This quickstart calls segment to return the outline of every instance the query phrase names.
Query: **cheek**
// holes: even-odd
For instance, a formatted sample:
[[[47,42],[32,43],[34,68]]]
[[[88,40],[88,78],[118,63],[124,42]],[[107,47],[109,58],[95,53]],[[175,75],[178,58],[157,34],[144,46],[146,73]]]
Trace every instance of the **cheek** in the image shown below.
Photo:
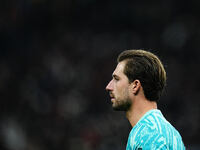
[[[130,96],[129,95],[129,89],[127,87],[123,89],[123,95],[126,97]]]
[[[114,87],[115,91],[114,89],[115,93],[114,91],[115,95],[115,96],[122,97],[126,96],[127,94],[128,96],[129,91],[129,87],[127,86],[128,85],[122,82],[119,82],[115,84]]]
[[[124,97],[124,98],[129,96],[129,91],[128,87],[125,86],[121,88],[118,92],[120,97]]]

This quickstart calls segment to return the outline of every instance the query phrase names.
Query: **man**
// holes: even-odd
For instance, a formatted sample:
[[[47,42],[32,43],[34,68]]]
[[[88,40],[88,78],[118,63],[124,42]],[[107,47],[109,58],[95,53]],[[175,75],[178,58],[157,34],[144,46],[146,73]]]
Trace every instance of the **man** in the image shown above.
[[[163,90],[166,84],[166,73],[164,68],[161,62],[157,56],[150,52],[142,50],[126,50],[119,55],[117,60],[118,62],[117,66],[113,73],[112,79],[108,84],[106,88],[110,95],[113,109],[115,110],[126,111],[126,116],[130,123],[133,128],[132,129],[129,135],[126,150],[184,150],[185,148],[181,137],[178,131],[165,119],[160,110],[157,109],[157,101],[159,100]]]

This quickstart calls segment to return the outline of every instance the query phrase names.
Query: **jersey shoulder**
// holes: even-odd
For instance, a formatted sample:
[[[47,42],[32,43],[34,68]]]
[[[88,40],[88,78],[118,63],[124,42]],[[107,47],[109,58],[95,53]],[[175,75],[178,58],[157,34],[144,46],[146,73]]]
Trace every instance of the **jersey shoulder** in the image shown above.
[[[140,120],[137,124],[131,131],[129,135],[129,137],[127,145],[127,150],[136,150],[139,148],[145,149],[149,149],[156,150],[156,149],[165,150],[169,149],[169,150],[173,149],[173,150],[177,149],[183,150],[185,149],[180,135],[176,129],[164,118],[160,112],[156,111],[151,113],[150,113]]]
[[[141,124],[139,133],[137,134],[134,132],[130,133],[129,138],[129,140],[127,146],[127,150],[133,150],[142,149],[140,150],[149,149],[154,150],[159,149],[161,150],[168,149],[166,139],[163,135],[154,130],[153,130],[148,126],[142,125]]]

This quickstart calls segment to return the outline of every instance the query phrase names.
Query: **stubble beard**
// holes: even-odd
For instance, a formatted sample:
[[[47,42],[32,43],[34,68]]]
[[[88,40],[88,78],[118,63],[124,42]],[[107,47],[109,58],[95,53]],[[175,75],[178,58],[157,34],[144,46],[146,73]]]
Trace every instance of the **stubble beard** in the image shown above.
[[[112,108],[113,106],[113,110],[118,111],[128,111],[131,105],[132,104],[130,99],[128,98],[121,100],[117,100],[114,102]]]

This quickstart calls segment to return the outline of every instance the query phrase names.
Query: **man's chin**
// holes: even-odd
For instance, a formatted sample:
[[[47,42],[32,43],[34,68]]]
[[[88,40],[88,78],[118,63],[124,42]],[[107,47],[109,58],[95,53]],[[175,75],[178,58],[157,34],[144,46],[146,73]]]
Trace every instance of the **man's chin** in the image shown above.
[[[119,106],[113,106],[113,108],[112,106],[113,110],[118,111],[127,111],[127,108]]]
[[[113,104],[112,106],[113,110],[118,111],[126,111],[130,108],[130,104],[119,105],[117,106]]]
[[[113,107],[113,110],[116,111],[124,111],[126,110],[122,110],[122,109],[117,107]]]

